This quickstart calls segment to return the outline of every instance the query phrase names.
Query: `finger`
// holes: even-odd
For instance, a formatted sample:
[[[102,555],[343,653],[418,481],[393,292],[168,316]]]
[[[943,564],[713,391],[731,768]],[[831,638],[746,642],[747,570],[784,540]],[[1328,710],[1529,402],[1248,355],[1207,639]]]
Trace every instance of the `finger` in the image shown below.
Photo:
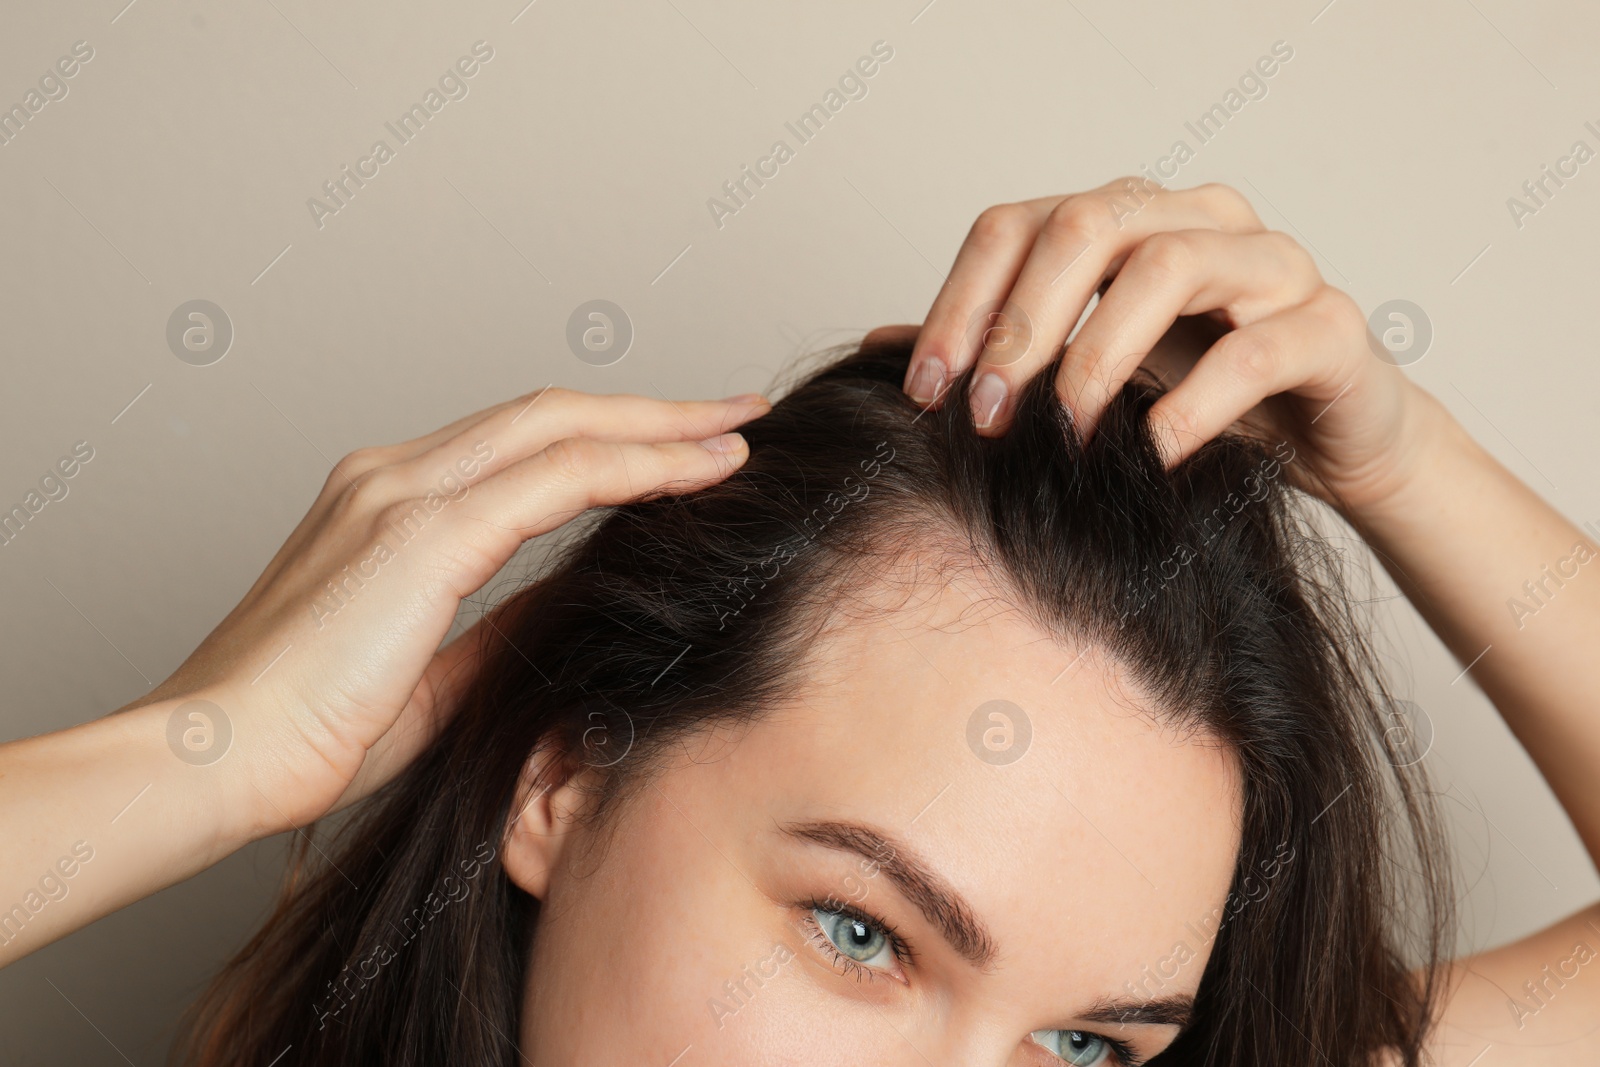
[[[388,445],[366,447],[358,449],[341,459],[327,479],[336,488],[349,485],[357,476],[380,466],[401,462],[423,453],[455,437],[468,427],[479,424],[494,415],[507,409],[523,407],[538,399],[551,385],[537,391],[495,404],[460,418],[444,426],[412,439]]]
[[[559,389],[550,385],[541,389],[475,412],[427,434],[397,444],[357,450],[338,465],[349,479],[380,466],[397,464],[427,453],[470,435],[468,431],[475,427],[498,429],[519,423],[535,406],[549,397],[570,412],[576,407],[579,419],[584,416],[584,401],[625,404],[642,401],[657,418],[645,423],[646,427],[662,422],[667,412],[666,405],[675,405],[680,427],[675,433],[657,432],[644,428],[639,436],[618,439],[700,439],[714,435],[753,416],[748,415],[730,424],[717,419],[728,406],[766,409],[771,404],[758,394],[745,394],[714,401],[661,401],[624,394],[609,396]],[[691,429],[696,420],[705,420],[708,429],[703,434]],[[638,416],[640,408],[636,403],[622,417]],[[603,434],[611,432],[605,423],[597,423],[595,432]]]
[[[744,462],[749,452],[741,435],[731,433],[706,442],[632,443],[566,438],[452,498],[398,500],[374,516],[357,549],[300,561],[319,575],[330,573],[350,581],[353,591],[301,623],[315,633],[318,660],[360,673],[374,660],[375,644],[393,658],[422,654],[422,663],[432,659],[464,600],[494,578],[526,540],[559,527],[591,508],[703,488],[726,477]],[[363,693],[373,707],[405,708],[416,696],[417,676],[382,672],[363,676]],[[369,750],[393,723],[392,719],[375,732],[347,738]],[[339,559],[350,555],[359,561],[339,569]],[[375,719],[361,725],[365,730],[380,725]]]
[[[769,410],[770,402],[754,393],[716,401],[669,401],[627,394],[597,395],[550,387],[483,410],[408,443],[355,451],[336,467],[311,508],[241,601],[241,607],[263,593],[316,536],[337,503],[359,489],[376,506],[434,491],[453,497],[461,485],[472,485],[564,437],[586,435],[602,440],[695,440],[713,437]]]
[[[1178,318],[1223,308],[1236,326],[1244,326],[1305,301],[1324,283],[1311,256],[1292,238],[1277,232],[1235,234],[1206,229],[1162,231],[1150,236],[1134,249],[1066,349],[1056,376],[1057,390],[1087,439],[1108,403]]]
[[[1137,189],[1146,199],[1131,207],[1123,190],[1109,187],[1065,200],[1051,210],[1005,303],[996,329],[989,332],[980,353],[971,398],[975,423],[992,435],[1005,431],[1020,386],[1052,360],[1104,280],[1116,273],[1131,250],[1153,233],[1175,229],[1215,229],[1240,233],[1262,228],[1243,196],[1223,185],[1209,185],[1180,191],[1152,190],[1148,185]]]
[[[1024,265],[1044,222],[1070,198],[1055,196],[989,208],[978,217],[962,246],[950,276],[934,304],[915,349],[907,377],[906,390],[915,397],[928,397],[937,383],[944,383],[972,363],[984,346],[984,338]],[[1124,178],[1083,195],[1105,195],[1105,208],[1119,226],[1131,215],[1142,214],[1156,192],[1165,191],[1148,179]],[[1212,200],[1221,224],[1240,229],[1261,228],[1260,220],[1242,197],[1223,186],[1202,186],[1197,192]]]
[[[740,433],[727,433],[707,441],[610,442],[588,437],[566,437],[482,480],[470,492],[471,507],[459,509],[474,531],[462,533],[478,548],[487,570],[464,576],[474,590],[491,578],[524,540],[553,530],[592,508],[694,491],[724,479],[748,459],[748,446]]]
[[[445,426],[415,438],[376,450],[380,453],[386,453],[388,461],[397,462],[424,453],[453,438],[469,427],[480,424],[495,415],[508,409],[524,407],[540,398],[552,386],[546,386],[539,390],[513,399],[496,404],[456,420]]]
[[[1042,220],[1060,197],[1022,203],[997,205],[980,213],[964,240],[947,281],[933,303],[913,350],[904,388],[918,403],[939,407],[946,389],[960,369],[971,364],[981,343],[972,333],[973,316],[985,302],[998,301],[1010,288],[1021,269]]]
[[[541,397],[518,409],[504,408],[405,464],[404,485],[433,484],[452,473],[471,485],[535,454],[559,440],[578,437],[604,442],[650,442],[695,441],[712,438],[770,410],[770,402],[756,393],[723,400],[667,400],[631,394],[600,395],[553,388]]]
[[[1227,333],[1203,355],[1183,381],[1159,398],[1150,410],[1151,430],[1166,469],[1171,469],[1210,440],[1229,429],[1268,397],[1292,391],[1312,408],[1312,422],[1334,402],[1361,403],[1361,398],[1346,395],[1358,378],[1357,360],[1368,353],[1363,343],[1352,343],[1365,325],[1350,326],[1362,316],[1351,300],[1326,286],[1313,299]]]

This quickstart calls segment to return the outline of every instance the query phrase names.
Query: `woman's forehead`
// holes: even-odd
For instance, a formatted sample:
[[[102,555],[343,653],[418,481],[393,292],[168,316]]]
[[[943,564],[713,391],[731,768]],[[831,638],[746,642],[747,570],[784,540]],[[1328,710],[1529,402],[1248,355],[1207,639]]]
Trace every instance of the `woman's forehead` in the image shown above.
[[[1238,850],[1239,780],[1230,749],[1180,732],[1152,713],[1113,661],[1091,648],[1073,648],[1000,604],[975,605],[972,590],[954,583],[830,629],[812,652],[817,668],[800,683],[796,695],[727,742],[698,754],[691,777],[759,828],[810,822],[865,824],[906,845],[960,889],[994,931],[1003,953],[1047,971],[1051,962],[1028,945],[1073,943],[1107,969],[1107,980],[1171,950],[1176,939],[1203,925],[1226,897]]]

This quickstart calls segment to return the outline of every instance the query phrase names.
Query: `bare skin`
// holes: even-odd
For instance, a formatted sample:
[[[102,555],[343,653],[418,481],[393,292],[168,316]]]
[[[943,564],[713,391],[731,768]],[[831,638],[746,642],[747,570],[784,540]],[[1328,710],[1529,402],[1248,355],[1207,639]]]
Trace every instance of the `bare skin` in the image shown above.
[[[822,643],[802,694],[738,735],[696,739],[625,812],[616,828],[567,830],[579,793],[569,784],[526,808],[503,853],[508,874],[547,905],[535,939],[520,1047],[530,1063],[667,1062],[687,1048],[695,1064],[917,1065],[934,1064],[1059,1065],[1062,1046],[1082,1064],[1141,1062],[1170,1044],[1198,986],[1225,903],[1239,842],[1240,791],[1232,754],[1225,746],[1177,736],[1140,711],[1152,704],[1091,650],[1069,647],[997,603],[994,591],[969,578],[946,586],[937,566],[899,583],[875,590],[886,610],[867,621],[846,620]],[[1025,710],[1032,732],[1012,763],[987,763],[968,748],[967,723],[974,710],[999,698]],[[895,930],[909,950],[903,960],[887,940],[861,961],[828,942],[813,908],[831,897],[848,903],[879,931]],[[895,865],[916,856],[983,933],[981,939],[941,930],[937,908],[895,876]],[[849,838],[801,837],[777,828],[842,822],[895,844],[848,851]],[[606,1021],[587,1027],[567,1022],[593,1012]],[[1113,1056],[1111,1040],[1129,1045],[1128,1061]],[[1123,1010],[1143,1020],[1118,1025]]]
[[[1058,392],[1080,421],[1092,427],[1110,396],[1142,362],[1179,382],[1150,413],[1171,465],[1226,428],[1293,443],[1300,459],[1289,469],[1303,487],[1333,504],[1372,547],[1398,585],[1492,701],[1543,773],[1593,858],[1600,857],[1600,793],[1592,785],[1600,757],[1600,723],[1592,709],[1600,687],[1600,583],[1568,580],[1532,621],[1515,619],[1505,602],[1548,568],[1599,551],[1581,531],[1478,445],[1440,403],[1370,348],[1364,315],[1350,298],[1322,281],[1309,254],[1285,234],[1267,231],[1241,194],[1220,184],[1169,192],[1137,179],[1121,179],[1084,193],[991,207],[975,223],[924,325],[885,328],[916,335],[907,392],[939,402],[939,378],[979,362],[1006,386],[1006,396],[1066,347],[1055,375]],[[1457,961],[1449,1000],[1429,1051],[1442,1066],[1593,1061],[1600,1052],[1600,985],[1576,959],[1600,947],[1600,904],[1513,944]],[[1097,290],[1105,294],[1069,342],[1068,334]],[[1004,433],[1008,408],[1001,402],[988,433]],[[1201,324],[1180,319],[1182,338],[1167,332],[1178,316],[1201,316]],[[989,406],[974,403],[979,422]]]
[[[812,693],[736,738],[708,738],[622,813],[609,848],[594,850],[574,822],[577,791],[541,794],[506,831],[505,866],[516,882],[550,904],[541,917],[523,1051],[538,1063],[642,1052],[662,1063],[694,1043],[699,1063],[783,1062],[1052,1064],[1071,1061],[1062,1034],[1127,1040],[1141,1057],[1172,1040],[1170,1023],[1109,1026],[1092,1007],[1170,956],[1182,927],[1221,903],[1236,842],[1232,765],[1214,745],[1165,737],[1110,661],[1027,627],[969,582],[866,620],[844,621],[820,647]],[[75,871],[72,892],[0,925],[2,964],[210,865],[252,840],[300,826],[369,794],[433,737],[494,616],[440,650],[460,602],[487,581],[523,542],[594,506],[724,478],[745,456],[696,444],[766,410],[765,401],[672,402],[549,391],[479,413],[413,442],[351,454],[245,599],[170,679],[114,716],[0,747],[0,812],[13,831],[0,862],[1,900],[26,900],[80,840],[95,853]],[[1171,463],[1229,427],[1295,443],[1305,487],[1338,507],[1493,701],[1545,775],[1591,853],[1600,847],[1600,795],[1588,785],[1599,762],[1600,586],[1578,577],[1521,629],[1504,602],[1584,539],[1577,529],[1477,445],[1438,402],[1370,350],[1360,308],[1321,280],[1309,255],[1285,235],[1267,232],[1241,195],[1220,185],[1173,192],[1115,182],[1097,191],[992,208],[978,220],[926,322],[917,332],[909,391],[939,402],[939,376],[917,377],[930,356],[951,372],[978,360],[1008,392],[1051,363],[1096,291],[1105,293],[1066,348],[1055,379],[1076,417],[1091,427],[1113,392],[1144,362],[1178,383],[1151,413]],[[1600,1053],[1600,985],[1573,959],[1575,943],[1600,944],[1600,910],[1591,907],[1536,936],[1460,961],[1430,1053],[1442,1065],[1590,1062]],[[891,832],[985,927],[994,955],[979,967],[882,867],[870,876],[836,846],[771,836],[773,822],[866,822]],[[918,950],[899,978],[851,972],[807,931],[797,895],[851,896],[853,884]],[[1041,709],[1027,756],[1003,767],[976,760],[950,727],[994,697]],[[213,763],[169,745],[169,724],[193,725],[197,699],[220,708],[233,734],[227,754]],[[790,954],[731,1018],[705,1003],[782,943]],[[334,613],[312,607],[348,566],[373,575]],[[1205,946],[1159,992],[1192,995]],[[1533,1015],[1507,1009],[1529,980],[1551,990]],[[1044,768],[1073,767],[1083,792],[1042,788]],[[408,520],[419,532],[375,565],[374,550]],[[1131,821],[1109,795],[1135,797],[1162,817]],[[1216,340],[1209,348],[1175,343],[1186,334],[1202,316]],[[1007,429],[1004,398],[977,413],[994,434]],[[863,706],[884,735],[862,736]],[[1116,789],[1136,774],[1160,787]]]
[[[0,746],[0,809],[12,828],[0,866],[8,900],[19,899],[82,840],[95,854],[75,875],[71,893],[2,930],[0,962],[9,962],[112,911],[204,869],[252,840],[308,824],[365,796],[395,773],[439,731],[456,686],[469,674],[492,615],[441,649],[463,599],[489,581],[524,541],[561,525],[590,507],[719,481],[743,462],[748,450],[737,433],[721,441],[731,452],[700,444],[769,409],[764,398],[676,402],[633,396],[599,397],[552,388],[487,409],[410,442],[353,452],[337,465],[305,517],[241,602],[175,673],[148,695],[107,716],[66,730]],[[343,606],[330,613],[329,583],[348,584]],[[225,723],[233,736],[219,759],[208,751]]]

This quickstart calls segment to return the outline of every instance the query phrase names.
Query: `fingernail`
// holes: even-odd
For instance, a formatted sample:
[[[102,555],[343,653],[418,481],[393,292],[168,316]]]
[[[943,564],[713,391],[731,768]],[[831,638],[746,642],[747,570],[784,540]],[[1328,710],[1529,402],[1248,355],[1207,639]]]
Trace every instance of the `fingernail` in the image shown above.
[[[912,373],[908,388],[909,395],[918,403],[926,403],[931,401],[938,395],[944,384],[946,372],[943,362],[935,356],[925,356],[918,363]]]
[[[1007,387],[1005,382],[999,375],[989,372],[981,376],[974,387],[971,396],[971,405],[975,423],[978,428],[988,428],[995,420],[999,411],[1007,396]]]
[[[744,446],[744,440],[741,434],[734,432],[725,433],[700,441],[703,447],[710,451],[718,453],[730,453],[738,451]]]
[[[751,404],[767,402],[765,396],[759,393],[749,392],[723,398],[720,402],[732,404]]]

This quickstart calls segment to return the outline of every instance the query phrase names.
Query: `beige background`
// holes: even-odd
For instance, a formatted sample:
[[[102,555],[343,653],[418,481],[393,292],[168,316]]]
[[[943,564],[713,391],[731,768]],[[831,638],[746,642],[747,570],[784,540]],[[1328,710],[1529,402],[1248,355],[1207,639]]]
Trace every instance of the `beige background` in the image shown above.
[[[748,4],[708,0],[407,2],[76,0],[5,7],[0,36],[0,105],[17,101],[80,39],[95,55],[0,153],[5,416],[0,421],[0,510],[22,501],[48,467],[85,439],[95,457],[0,555],[2,738],[84,722],[140,695],[172,670],[238,599],[304,511],[332,462],[354,447],[408,437],[543,384],[691,397],[762,388],[791,357],[887,322],[920,320],[974,215],[989,203],[1087,188],[1154,162],[1279,39],[1294,55],[1171,182],[1229,181],[1248,194],[1265,220],[1314,247],[1325,275],[1370,309],[1397,297],[1420,304],[1436,330],[1432,350],[1410,369],[1496,454],[1577,521],[1600,520],[1592,422],[1597,384],[1593,316],[1600,162],[1591,162],[1519,229],[1505,202],[1600,124],[1599,15],[1590,4],[1463,0],[1124,4],[1110,1]],[[181,1005],[260,916],[284,843],[272,840],[0,972],[0,1063],[158,1064]],[[1402,600],[1384,605],[1401,685],[1438,727],[1428,764],[1451,796],[1475,946],[1524,933],[1593,899],[1598,882],[1557,805],[1484,700]],[[493,59],[320,230],[306,204],[480,39]],[[705,201],[767,150],[878,39],[895,53],[853,100],[720,230]],[[568,314],[593,297],[619,303],[637,330],[627,357],[607,368],[581,363],[564,342]],[[165,324],[177,305],[201,297],[222,306],[237,332],[229,353],[211,367],[184,364],[166,347]]]

